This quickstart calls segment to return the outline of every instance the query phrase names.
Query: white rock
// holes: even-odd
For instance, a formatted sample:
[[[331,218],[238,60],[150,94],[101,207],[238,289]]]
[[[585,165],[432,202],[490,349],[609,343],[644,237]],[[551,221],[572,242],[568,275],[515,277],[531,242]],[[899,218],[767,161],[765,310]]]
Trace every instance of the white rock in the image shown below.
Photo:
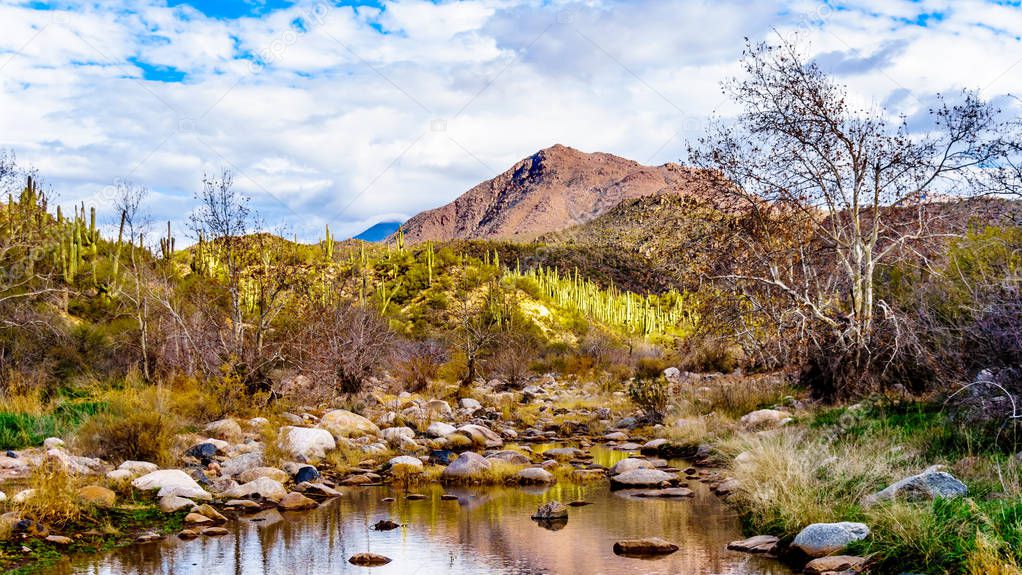
[[[11,499],[12,503],[19,504],[24,503],[30,499],[35,495],[36,491],[35,489],[25,489],[15,494]]]
[[[347,410],[340,409],[328,412],[324,414],[319,423],[319,427],[327,430],[336,437],[355,437],[365,435],[378,435],[380,430],[376,425],[366,418]]]
[[[421,472],[424,468],[423,462],[419,458],[408,456],[398,456],[389,460],[388,463],[392,471],[399,470],[399,471],[415,473]]]
[[[45,439],[43,443],[43,447],[48,450],[53,449],[62,448],[65,446],[65,442],[61,439],[56,437],[50,437]]]
[[[462,408],[473,412],[482,408],[482,404],[478,401],[472,398],[462,398],[459,403]]]
[[[120,470],[125,470],[131,473],[131,475],[135,477],[150,473],[159,469],[158,465],[150,462],[127,460],[120,464],[117,469]]]
[[[444,437],[456,431],[455,426],[442,422],[437,421],[430,424],[426,431],[426,436],[437,438]]]
[[[263,477],[238,486],[226,491],[222,494],[224,498],[238,499],[245,498],[249,498],[255,494],[265,499],[278,502],[287,495],[287,491],[281,483],[267,477]]]
[[[168,488],[184,488],[201,490],[201,486],[191,477],[186,473],[179,469],[165,469],[150,472],[133,480],[131,485],[136,489],[143,491],[160,490]]]
[[[295,457],[308,461],[312,459],[320,459],[326,456],[326,452],[336,449],[337,445],[333,435],[328,430],[316,428],[292,427],[283,427],[280,439],[280,447]]]

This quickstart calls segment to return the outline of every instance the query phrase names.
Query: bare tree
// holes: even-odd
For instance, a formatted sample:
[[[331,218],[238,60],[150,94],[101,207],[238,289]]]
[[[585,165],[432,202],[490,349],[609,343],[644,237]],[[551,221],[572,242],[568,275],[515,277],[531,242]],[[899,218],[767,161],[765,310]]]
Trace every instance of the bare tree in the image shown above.
[[[149,216],[141,209],[149,193],[148,188],[119,180],[116,187],[115,207],[121,218],[121,232],[127,232],[128,265],[132,283],[130,290],[121,292],[121,296],[129,304],[138,329],[140,362],[145,381],[150,381],[152,376],[149,349],[150,313],[151,293],[150,295],[151,273],[145,245],[145,238],[150,226]],[[122,246],[117,247],[120,258]]]
[[[358,393],[366,382],[387,360],[393,350],[395,336],[385,320],[372,308],[342,302],[336,307],[315,309],[312,314],[316,320],[306,322],[306,334],[297,342],[298,348],[293,355],[298,357],[298,362],[302,372],[315,379],[329,383],[342,393]]]
[[[806,334],[820,345],[836,346],[856,369],[872,362],[877,317],[891,317],[889,304],[876,299],[875,278],[878,266],[894,260],[914,243],[941,233],[933,227],[934,202],[951,201],[980,192],[992,192],[998,184],[988,167],[1002,163],[1010,147],[997,111],[968,91],[953,104],[940,96],[931,112],[932,127],[924,133],[913,132],[906,118],[893,119],[887,110],[854,106],[848,99],[846,90],[800,53],[794,44],[783,39],[777,44],[749,44],[743,54],[744,78],[725,83],[725,90],[743,109],[736,122],[716,121],[708,135],[689,150],[691,160],[710,174],[711,183],[728,201],[727,210],[740,210],[748,229],[748,266],[734,266],[717,277],[734,285],[757,284],[767,293],[788,302],[784,312],[799,317]]]
[[[243,357],[245,332],[242,284],[242,264],[240,260],[241,240],[253,227],[253,215],[249,205],[249,198],[236,190],[233,185],[233,174],[225,168],[219,176],[203,175],[202,190],[195,195],[200,204],[190,217],[190,226],[197,240],[209,246],[219,266],[214,275],[222,271],[230,302],[230,322],[231,338],[227,345],[229,351],[239,360]]]

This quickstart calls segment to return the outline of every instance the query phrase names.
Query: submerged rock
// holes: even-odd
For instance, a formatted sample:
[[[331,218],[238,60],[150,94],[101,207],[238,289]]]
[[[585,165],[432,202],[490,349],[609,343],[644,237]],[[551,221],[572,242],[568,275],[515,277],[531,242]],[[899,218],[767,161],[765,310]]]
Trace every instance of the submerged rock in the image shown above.
[[[402,525],[389,520],[380,520],[372,526],[372,529],[378,531],[387,531],[395,529]]]
[[[844,522],[837,523],[820,523],[808,525],[793,540],[791,547],[800,550],[810,557],[820,557],[834,554],[842,550],[851,543],[865,539],[870,533],[869,527],[862,523]]]
[[[318,506],[317,502],[297,492],[291,492],[283,497],[278,504],[279,509],[286,511],[303,510],[314,508]]]
[[[623,540],[615,543],[613,549],[615,554],[627,556],[641,556],[664,555],[670,554],[676,552],[680,547],[659,537],[652,537],[643,539]]]
[[[822,575],[830,573],[858,573],[862,568],[866,562],[865,558],[853,556],[838,555],[818,558],[811,561],[805,565],[803,572],[807,575]]]
[[[535,520],[545,520],[566,519],[568,516],[568,508],[558,501],[554,500],[544,504],[539,507],[532,517]]]
[[[385,556],[368,552],[366,553],[359,553],[354,555],[348,559],[349,563],[360,566],[380,566],[385,565],[391,562],[391,559]]]

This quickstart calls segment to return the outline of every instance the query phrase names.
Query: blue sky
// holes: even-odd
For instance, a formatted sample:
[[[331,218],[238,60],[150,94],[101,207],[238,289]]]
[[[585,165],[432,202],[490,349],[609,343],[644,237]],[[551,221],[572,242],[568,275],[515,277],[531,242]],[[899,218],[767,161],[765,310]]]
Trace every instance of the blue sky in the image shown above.
[[[284,223],[303,239],[316,240],[327,223],[337,235],[354,234],[380,220],[401,219],[446,202],[539,149],[558,143],[589,151],[608,151],[651,165],[684,159],[686,141],[699,137],[710,113],[734,114],[718,83],[734,74],[744,39],[796,34],[820,63],[847,84],[854,100],[915,118],[923,115],[937,93],[973,88],[1011,108],[1022,91],[1022,9],[1017,1],[862,0],[855,2],[731,2],[648,0],[528,0],[331,2],[327,0],[178,0],[40,1],[0,0],[0,148],[12,148],[23,163],[37,166],[61,203],[94,203],[111,221],[111,190],[123,179],[149,187],[152,220],[184,222],[203,173],[232,168],[238,187],[253,197],[270,229]]]

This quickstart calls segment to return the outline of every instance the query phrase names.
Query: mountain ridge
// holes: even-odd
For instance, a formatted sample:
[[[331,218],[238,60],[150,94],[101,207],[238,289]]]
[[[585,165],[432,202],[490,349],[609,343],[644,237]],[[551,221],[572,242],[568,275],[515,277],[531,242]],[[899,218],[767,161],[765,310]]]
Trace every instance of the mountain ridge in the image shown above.
[[[529,241],[545,234],[590,221],[612,209],[623,201],[658,194],[689,195],[697,193],[700,170],[671,163],[651,167],[605,152],[586,153],[558,143],[524,158],[499,175],[475,186],[448,204],[418,214],[407,221],[403,228],[405,240],[412,243],[430,240],[439,241],[455,239],[494,239]]]

